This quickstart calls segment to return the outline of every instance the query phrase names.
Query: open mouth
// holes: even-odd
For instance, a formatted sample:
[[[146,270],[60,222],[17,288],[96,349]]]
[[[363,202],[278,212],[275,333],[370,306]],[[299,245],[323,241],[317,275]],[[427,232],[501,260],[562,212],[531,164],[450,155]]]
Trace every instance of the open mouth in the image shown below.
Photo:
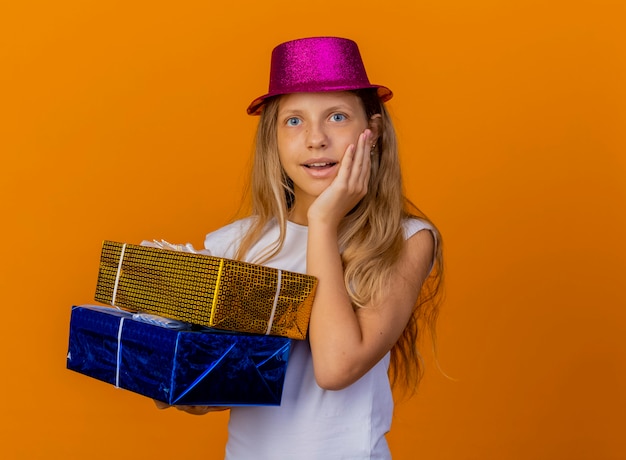
[[[337,164],[336,162],[321,162],[317,163],[313,163],[307,164],[302,165],[310,169],[322,169],[326,168],[331,167]]]

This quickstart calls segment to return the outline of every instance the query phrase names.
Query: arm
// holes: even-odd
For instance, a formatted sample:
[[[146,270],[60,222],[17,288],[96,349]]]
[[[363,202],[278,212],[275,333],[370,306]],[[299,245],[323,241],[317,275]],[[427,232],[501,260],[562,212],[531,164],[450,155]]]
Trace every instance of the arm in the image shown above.
[[[406,241],[406,246],[396,265],[393,279],[382,294],[382,303],[354,310],[344,285],[342,264],[338,244],[337,231],[340,220],[366,193],[369,176],[369,144],[366,131],[359,139],[356,148],[350,146],[345,154],[338,177],[318,198],[310,207],[308,213],[308,226],[307,272],[318,278],[318,286],[311,316],[309,332],[316,381],[324,389],[339,390],[355,382],[369,370],[392,348],[404,329],[410,317],[423,282],[427,275],[433,258],[434,240],[429,230],[419,232]]]

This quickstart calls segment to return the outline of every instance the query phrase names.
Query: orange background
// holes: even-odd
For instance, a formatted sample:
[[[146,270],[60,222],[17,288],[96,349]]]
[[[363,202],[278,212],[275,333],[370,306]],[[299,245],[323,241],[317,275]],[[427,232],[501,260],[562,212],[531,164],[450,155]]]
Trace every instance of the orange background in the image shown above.
[[[397,122],[408,194],[440,226],[446,242],[447,298],[440,320],[440,361],[453,381],[439,374],[427,352],[427,375],[417,396],[398,405],[390,440],[395,459],[625,459],[626,369],[626,265],[626,35],[626,9],[624,1],[395,1],[294,2],[124,1],[3,1],[0,10],[1,291],[3,312],[2,351],[2,458],[140,459],[153,458],[220,459],[225,441],[226,414],[193,417],[173,410],[157,411],[150,400],[64,369],[70,306],[93,301],[101,240],[134,242],[155,238],[201,246],[205,233],[224,224],[237,211],[257,119],[245,116],[247,102],[266,91],[270,49],[281,41],[309,35],[349,36],[359,43],[372,81],[390,86],[396,94],[389,106]]]

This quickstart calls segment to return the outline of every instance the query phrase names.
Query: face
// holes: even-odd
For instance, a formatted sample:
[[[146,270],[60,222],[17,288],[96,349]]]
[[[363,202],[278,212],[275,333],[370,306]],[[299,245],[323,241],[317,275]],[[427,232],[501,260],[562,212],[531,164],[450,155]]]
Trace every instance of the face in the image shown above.
[[[373,123],[368,120],[359,97],[349,92],[329,92],[327,93],[296,93],[282,96],[279,102],[277,121],[277,138],[280,161],[286,173],[293,180],[296,206],[307,206],[328,187],[337,174],[343,155],[350,144],[356,144],[359,135],[367,128],[374,129]]]

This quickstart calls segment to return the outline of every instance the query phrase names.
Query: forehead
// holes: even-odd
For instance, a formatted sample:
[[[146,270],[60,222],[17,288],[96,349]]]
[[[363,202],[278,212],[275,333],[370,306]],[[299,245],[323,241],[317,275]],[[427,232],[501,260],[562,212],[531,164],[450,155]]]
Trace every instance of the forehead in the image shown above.
[[[360,110],[364,112],[363,105],[360,99],[355,93],[349,92],[325,92],[321,93],[294,93],[281,96],[279,100],[279,112],[290,111],[322,111],[335,108],[341,108],[356,111]]]

